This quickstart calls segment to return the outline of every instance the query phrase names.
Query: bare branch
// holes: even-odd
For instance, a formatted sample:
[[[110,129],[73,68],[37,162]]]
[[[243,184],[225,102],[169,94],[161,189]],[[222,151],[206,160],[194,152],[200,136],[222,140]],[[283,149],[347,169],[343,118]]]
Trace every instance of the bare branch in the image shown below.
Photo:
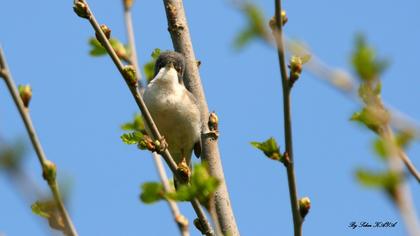
[[[395,195],[393,200],[398,208],[403,219],[409,236],[413,236],[420,235],[420,226],[411,195],[410,189],[408,187],[406,182],[401,182],[396,185]],[[391,170],[399,175],[402,175],[403,169],[403,164],[400,160],[400,156],[405,154],[400,148],[395,145],[390,145],[390,157],[388,160],[388,165]],[[384,131],[379,133],[379,135],[390,143],[393,143],[394,137],[393,131],[388,124],[384,129]]]
[[[47,159],[34,127],[33,126],[29,111],[25,106],[21,99],[6,62],[6,59],[3,52],[3,50],[0,46],[0,75],[5,81],[9,91],[10,92],[22,118],[32,144],[34,148],[42,168],[44,178],[47,182],[52,193],[55,203],[57,206],[62,218],[64,222],[64,231],[67,235],[76,236],[78,235],[71,219],[66,209],[62,200],[57,182],[54,174],[53,176],[45,173],[52,170],[50,169],[53,168],[55,173],[55,165]]]
[[[182,0],[163,0],[168,22],[168,27],[173,43],[174,49],[184,55],[186,59],[186,69],[184,78],[186,86],[195,96],[199,104],[202,122],[202,154],[203,160],[207,161],[210,174],[222,182],[214,195],[214,202],[220,225],[223,234],[228,234],[234,236],[240,235],[239,233],[232,208],[225,180],[219,152],[217,142],[212,135],[206,135],[210,132],[207,124],[209,113],[208,108],[197,65],[197,61],[193,49],[187,21],[185,14]]]
[[[131,63],[134,67],[137,73],[136,72],[137,79],[139,82],[140,87],[142,86],[141,79],[141,71],[139,67],[137,53],[135,39],[133,27],[132,16],[131,12],[132,6],[127,6],[127,4],[125,4],[124,5],[124,15],[126,30],[128,40],[128,44],[130,49],[130,61]],[[124,3],[127,1],[123,0]]]
[[[276,39],[277,48],[280,71],[282,81],[283,97],[284,122],[286,149],[286,153],[285,164],[287,172],[289,190],[290,200],[292,210],[294,229],[294,235],[298,236],[302,235],[302,227],[303,219],[299,212],[299,208],[296,183],[294,171],[294,161],[292,140],[291,107],[290,96],[291,90],[290,81],[288,77],[287,72],[283,39],[283,23],[281,15],[282,9],[280,0],[275,0],[275,27],[273,27],[273,33]]]
[[[179,209],[177,204],[173,201],[168,199],[167,201],[174,219],[180,231],[182,236],[189,236],[188,223],[188,221],[184,215],[182,215]],[[162,162],[159,155],[153,152],[153,156],[157,171],[165,192],[171,192],[172,190],[170,185]]]

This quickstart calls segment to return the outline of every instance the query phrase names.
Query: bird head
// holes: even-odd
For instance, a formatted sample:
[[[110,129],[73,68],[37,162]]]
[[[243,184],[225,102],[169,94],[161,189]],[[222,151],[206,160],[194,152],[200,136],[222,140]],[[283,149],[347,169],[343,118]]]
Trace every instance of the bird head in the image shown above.
[[[154,77],[158,74],[161,69],[164,68],[168,69],[173,68],[177,71],[179,81],[182,85],[183,81],[183,76],[185,68],[185,57],[181,54],[177,52],[171,51],[166,51],[161,53],[156,61],[154,71]]]

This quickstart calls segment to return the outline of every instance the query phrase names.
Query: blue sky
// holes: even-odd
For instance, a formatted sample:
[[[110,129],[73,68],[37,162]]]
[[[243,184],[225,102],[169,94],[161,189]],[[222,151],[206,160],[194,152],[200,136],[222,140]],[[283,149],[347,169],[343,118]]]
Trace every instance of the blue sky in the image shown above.
[[[178,235],[166,204],[145,205],[138,200],[141,182],[158,180],[150,155],[120,142],[120,124],[131,119],[138,110],[119,74],[109,58],[93,58],[88,55],[88,40],[93,31],[88,23],[74,15],[71,2],[49,1],[4,1],[0,18],[0,42],[4,49],[16,83],[32,85],[34,95],[31,104],[31,114],[48,158],[57,164],[60,178],[71,182],[70,211],[80,235]],[[202,63],[200,71],[210,110],[214,110],[219,114],[221,135],[219,142],[226,178],[238,225],[242,235],[292,235],[292,223],[285,168],[265,158],[249,145],[249,141],[264,140],[273,135],[283,147],[281,87],[276,53],[273,49],[259,42],[254,42],[242,52],[235,52],[232,47],[233,38],[245,24],[245,18],[227,1],[210,1],[204,2],[186,0],[185,5],[196,56]],[[359,166],[375,169],[384,168],[370,148],[374,135],[348,120],[358,106],[324,83],[305,72],[294,88],[292,101],[296,175],[299,195],[311,197],[312,208],[304,223],[304,235],[407,235],[398,212],[381,192],[363,188],[355,180],[353,172]],[[419,15],[420,3],[414,0],[397,2],[385,1],[300,1],[283,2],[289,18],[285,31],[289,37],[301,39],[308,44],[314,53],[332,66],[350,70],[349,59],[355,33],[363,32],[379,52],[391,60],[391,66],[383,75],[383,99],[415,119],[420,121],[420,107],[418,101],[420,82],[415,70],[419,67],[420,43]],[[162,1],[136,1],[133,11],[139,60],[141,65],[150,59],[153,48],[172,49]],[[0,173],[0,235],[44,235],[46,231],[5,175]],[[10,142],[20,137],[29,144],[23,125],[4,84],[0,82],[0,136]],[[98,20],[111,28],[114,36],[125,40],[121,1],[106,1],[90,0],[90,5]],[[395,229],[351,230],[346,226],[352,221],[399,221]],[[46,189],[36,157],[29,146],[24,167],[42,188]],[[416,166],[420,166],[420,145],[416,141],[407,152]],[[420,195],[419,186],[410,178],[409,183],[419,215]],[[269,18],[274,12],[272,1],[255,1]],[[182,211],[192,221],[194,214],[189,205],[184,203],[181,207]],[[200,235],[192,226],[191,235]]]

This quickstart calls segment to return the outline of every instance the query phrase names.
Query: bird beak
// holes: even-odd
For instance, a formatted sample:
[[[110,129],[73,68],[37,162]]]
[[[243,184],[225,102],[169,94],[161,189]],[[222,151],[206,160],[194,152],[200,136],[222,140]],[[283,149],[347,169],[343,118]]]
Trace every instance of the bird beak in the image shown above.
[[[174,68],[174,66],[172,62],[169,62],[166,66],[165,65],[166,69]]]

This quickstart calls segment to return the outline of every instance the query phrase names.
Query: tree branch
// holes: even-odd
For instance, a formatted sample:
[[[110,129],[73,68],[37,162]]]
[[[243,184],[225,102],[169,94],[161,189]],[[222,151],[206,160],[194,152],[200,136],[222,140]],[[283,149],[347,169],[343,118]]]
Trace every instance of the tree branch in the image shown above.
[[[420,235],[420,227],[413,202],[411,197],[411,193],[405,181],[397,183],[395,191],[395,195],[393,199],[395,203],[398,208],[403,219],[407,230],[408,235],[413,236]],[[390,157],[388,160],[388,165],[391,170],[396,173],[401,177],[403,173],[403,166],[400,157],[402,154],[406,154],[400,148],[395,145],[389,145],[390,149]],[[386,125],[383,130],[383,131],[378,134],[389,143],[394,143],[395,138],[392,130],[390,126]]]
[[[180,231],[182,236],[189,236],[188,224],[188,220],[181,213],[176,202],[173,201],[169,199],[167,201],[172,213],[174,220],[178,227]],[[155,153],[153,153],[153,157],[159,177],[163,186],[165,192],[171,192],[171,187],[168,180],[164,167],[159,155]]]
[[[175,50],[183,54],[186,59],[186,67],[184,80],[187,88],[193,93],[199,104],[202,122],[202,154],[203,160],[207,161],[210,174],[220,180],[221,184],[214,194],[214,202],[220,225],[223,234],[228,234],[234,236],[240,235],[239,233],[232,208],[224,176],[223,169],[217,143],[215,139],[209,134],[209,129],[207,125],[209,114],[208,108],[197,65],[197,61],[193,49],[190,35],[182,0],[163,0],[168,22],[168,30],[171,36],[173,44]]]
[[[34,148],[42,168],[44,178],[47,182],[50,189],[52,193],[54,201],[63,220],[64,226],[65,227],[64,232],[68,235],[74,236],[78,235],[71,219],[65,207],[61,197],[58,185],[56,180],[55,175],[45,174],[53,168],[55,173],[55,166],[52,162],[47,159],[36,132],[33,126],[31,118],[29,114],[29,110],[25,107],[21,99],[18,91],[15,85],[8,67],[2,48],[0,46],[0,76],[3,78],[14,101],[16,106],[18,109],[27,131],[32,144]]]
[[[287,72],[283,39],[283,24],[281,14],[282,9],[280,0],[275,0],[275,21],[276,27],[274,27],[274,35],[276,39],[277,50],[281,76],[282,81],[283,97],[284,121],[286,152],[285,164],[287,172],[289,190],[290,200],[292,210],[294,229],[294,235],[298,236],[302,235],[302,227],[303,219],[299,213],[299,209],[297,191],[295,176],[294,171],[294,161],[292,139],[291,109],[290,95],[291,89],[288,77]]]
[[[111,45],[109,41],[102,30],[99,24],[89,6],[85,0],[74,0],[76,11],[83,11],[78,13],[79,16],[83,18],[87,18],[95,31],[97,35],[99,40],[102,44],[106,50],[125,81],[134,99],[145,119],[145,121],[152,133],[152,138],[155,140],[162,140],[162,137],[147,108],[143,100],[139,90],[137,81],[133,82],[131,77],[128,74],[125,69],[126,68],[120,60]],[[203,210],[200,204],[197,199],[193,199],[191,203],[203,227],[202,233],[208,235],[214,235],[214,231],[211,226],[205,215]],[[161,154],[174,175],[180,175],[177,170],[177,166],[167,148],[166,148],[159,153]]]
[[[137,79],[139,82],[140,89],[142,87],[141,78],[141,71],[139,66],[138,61],[136,46],[134,33],[133,26],[131,10],[132,8],[132,1],[128,2],[127,0],[123,0],[124,8],[124,17],[129,48],[130,48],[130,61],[131,63],[134,67],[137,73],[136,72]]]

